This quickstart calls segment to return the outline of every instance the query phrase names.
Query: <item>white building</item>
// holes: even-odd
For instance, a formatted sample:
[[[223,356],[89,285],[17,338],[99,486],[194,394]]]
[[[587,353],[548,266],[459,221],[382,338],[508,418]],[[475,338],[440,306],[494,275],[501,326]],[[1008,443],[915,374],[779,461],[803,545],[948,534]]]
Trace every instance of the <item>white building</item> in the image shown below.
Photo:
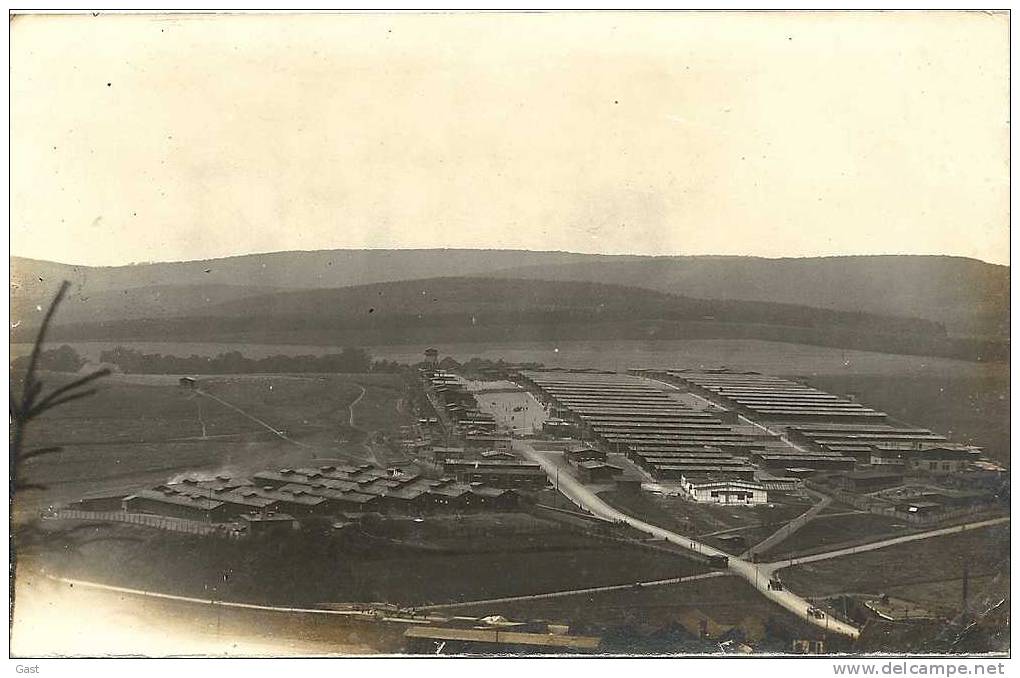
[[[768,503],[767,489],[761,484],[754,482],[742,480],[689,480],[684,476],[681,481],[684,491],[695,501],[701,503],[714,503],[732,505],[756,505]]]

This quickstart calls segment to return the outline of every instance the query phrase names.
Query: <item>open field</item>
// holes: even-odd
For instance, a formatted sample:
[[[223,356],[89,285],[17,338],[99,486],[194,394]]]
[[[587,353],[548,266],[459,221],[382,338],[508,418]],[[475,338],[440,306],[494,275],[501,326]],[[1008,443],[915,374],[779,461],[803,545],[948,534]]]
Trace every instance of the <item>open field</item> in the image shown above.
[[[363,521],[360,530],[368,535],[450,552],[478,552],[504,549],[503,540],[511,534],[521,549],[539,549],[555,545],[562,547],[573,545],[587,547],[592,546],[590,537],[565,528],[559,521],[541,518],[524,511],[502,512],[471,513],[456,515],[430,515],[426,518],[391,516],[379,520]]]
[[[809,379],[812,385],[838,394],[855,393],[861,401],[905,421],[951,435],[954,440],[982,445],[994,459],[1009,463],[1009,377],[1007,364],[987,364],[932,357],[898,355],[756,340],[720,339],[716,340],[639,340],[496,343],[455,343],[440,345],[441,354],[464,360],[474,357],[515,362],[535,361],[554,366],[625,370],[631,367],[691,368],[724,366]],[[298,355],[335,353],[342,349],[336,345],[116,342],[74,342],[70,344],[92,360],[98,360],[100,352],[120,345],[149,353],[211,355],[236,350],[253,359],[276,354]],[[379,345],[370,349],[375,358],[415,363],[422,359],[422,345]],[[27,344],[12,344],[12,356],[22,355],[31,349]],[[133,379],[145,375],[124,375]]]
[[[784,582],[792,589],[805,596],[823,596],[846,592],[875,594],[886,593],[915,602],[931,610],[946,614],[954,614],[961,609],[963,571],[968,567],[971,578],[971,602],[979,609],[987,603],[977,601],[997,601],[1009,596],[1010,538],[1009,528],[1007,524],[908,543],[879,550],[796,566],[781,571]]]
[[[164,482],[178,475],[223,473],[243,475],[268,468],[306,464],[318,459],[333,458],[375,462],[375,447],[366,446],[366,433],[373,430],[389,436],[410,417],[396,409],[404,389],[397,375],[225,375],[200,379],[200,389],[246,412],[251,419],[213,399],[178,386],[174,377],[136,379],[137,375],[114,375],[101,381],[96,396],[76,401],[47,413],[28,430],[27,447],[61,445],[63,451],[28,461],[23,469],[29,481],[46,485],[45,490],[25,493],[15,506],[17,515],[99,492],[126,492]],[[44,375],[48,387],[65,383],[67,375]],[[349,425],[349,406],[365,389],[365,394],[354,407],[354,428]],[[255,421],[255,418],[284,433],[284,438]]]
[[[924,528],[913,528],[905,522],[894,517],[865,513],[857,513],[850,515],[818,516],[768,552],[767,560],[779,560],[790,554],[825,551],[827,547],[863,539],[874,541],[903,535],[916,531],[923,531]]]

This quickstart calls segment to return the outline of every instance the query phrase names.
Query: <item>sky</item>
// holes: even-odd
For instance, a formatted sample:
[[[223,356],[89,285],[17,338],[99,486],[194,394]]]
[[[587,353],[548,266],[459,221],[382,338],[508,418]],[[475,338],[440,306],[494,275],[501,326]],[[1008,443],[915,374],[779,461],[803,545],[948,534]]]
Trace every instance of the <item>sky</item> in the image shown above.
[[[11,254],[88,265],[209,258],[257,252],[343,248],[496,248],[666,255],[733,254],[779,257],[854,254],[950,254],[1008,264],[1008,17],[978,12],[691,13],[561,13],[134,16],[129,15],[19,16],[11,25]]]

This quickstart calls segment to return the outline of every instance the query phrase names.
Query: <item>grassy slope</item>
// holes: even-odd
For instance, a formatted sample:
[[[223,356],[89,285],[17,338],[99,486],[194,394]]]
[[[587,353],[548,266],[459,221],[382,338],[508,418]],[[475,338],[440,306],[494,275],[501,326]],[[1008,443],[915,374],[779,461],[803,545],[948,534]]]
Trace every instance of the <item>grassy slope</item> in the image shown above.
[[[711,620],[711,629],[715,632],[730,626],[737,627],[756,640],[763,636],[766,624],[773,620],[780,620],[789,629],[803,628],[802,623],[780,607],[766,600],[744,581],[733,576],[664,586],[604,592],[561,599],[522,601],[483,606],[462,608],[464,614],[501,614],[509,618],[542,618],[566,620],[598,630],[606,635],[608,641],[618,645],[617,651],[628,652],[640,651],[643,643],[663,629],[682,625],[696,635],[701,619]],[[765,651],[788,651],[787,644],[773,647],[759,647]]]
[[[508,271],[499,275],[556,280],[593,280],[635,286],[708,299],[738,299],[790,303],[836,309],[921,317],[945,322],[952,331],[967,334],[1009,334],[1009,268],[960,257],[919,256],[852,256],[769,259],[750,257],[669,257],[621,259],[613,258],[554,265],[542,264]]]
[[[482,278],[436,278],[329,289],[307,290],[252,296],[219,303],[199,303],[184,317],[167,317],[153,311],[152,317],[104,320],[98,311],[91,321],[57,325],[52,334],[53,340],[123,340],[233,341],[263,343],[340,343],[372,346],[411,342],[564,340],[573,338],[626,339],[750,338],[911,354],[952,356],[972,360],[1003,360],[1007,345],[1001,340],[982,340],[947,337],[942,326],[930,321],[765,302],[693,299],[638,288],[573,281],[555,282]],[[14,329],[15,340],[24,340],[33,330],[29,321]]]
[[[795,567],[783,570],[783,579],[791,589],[808,596],[830,595],[843,592],[879,593],[886,592],[917,601],[931,608],[948,612],[959,611],[961,604],[962,575],[965,565],[978,580],[970,592],[976,597],[1009,595],[1010,540],[1009,525],[986,528],[894,546],[879,550]]]
[[[585,537],[545,520],[528,518],[542,528],[526,533],[501,529],[494,520],[489,533],[502,538],[498,550],[490,538],[476,551],[472,541],[464,541],[455,552],[443,553],[396,547],[376,540],[297,534],[282,539],[230,541],[118,526],[109,529],[107,536],[130,536],[141,540],[99,542],[85,546],[77,559],[69,560],[56,553],[50,565],[83,578],[114,581],[120,585],[199,597],[214,593],[228,600],[307,606],[330,602],[387,602],[404,606],[465,601],[681,576],[703,571],[688,559]]]

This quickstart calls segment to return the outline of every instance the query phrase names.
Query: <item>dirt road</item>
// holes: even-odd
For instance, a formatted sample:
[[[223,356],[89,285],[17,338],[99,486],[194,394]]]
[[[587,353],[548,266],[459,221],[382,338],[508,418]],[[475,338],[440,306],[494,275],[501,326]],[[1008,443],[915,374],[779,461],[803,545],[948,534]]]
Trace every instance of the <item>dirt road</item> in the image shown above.
[[[221,398],[201,389],[196,388],[195,392],[202,396],[206,397],[217,402],[226,407],[240,414],[246,418],[256,423],[270,431],[279,438],[298,446],[306,448],[311,448],[311,446],[287,437],[284,431],[278,430],[266,422],[252,415],[244,410]]]
[[[577,506],[605,520],[616,523],[625,523],[644,533],[670,542],[701,555],[727,557],[729,571],[742,577],[755,587],[761,594],[808,622],[828,631],[856,638],[860,633],[858,628],[818,610],[805,599],[787,590],[774,591],[768,585],[770,572],[759,565],[725,553],[708,545],[625,514],[612,507],[576,479],[560,453],[539,453],[526,440],[514,440],[514,449],[526,458],[536,462],[544,469],[551,482],[557,485],[560,491]]]
[[[767,569],[770,573],[783,568],[876,550],[909,542],[954,534],[970,530],[1002,524],[1009,522],[1011,517],[1000,517],[918,533],[910,534],[851,547],[842,548],[826,552],[798,557],[790,559],[760,564],[763,569]]]

